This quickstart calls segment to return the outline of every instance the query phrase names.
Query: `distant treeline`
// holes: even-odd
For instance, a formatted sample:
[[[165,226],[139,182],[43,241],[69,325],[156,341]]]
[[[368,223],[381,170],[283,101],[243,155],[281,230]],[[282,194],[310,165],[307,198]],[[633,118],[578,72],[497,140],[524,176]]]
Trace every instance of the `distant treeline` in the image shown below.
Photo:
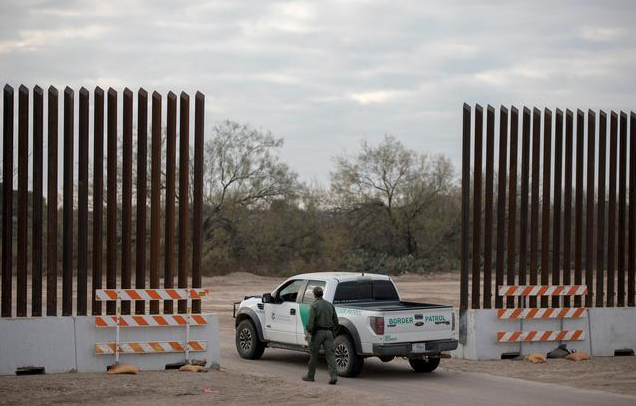
[[[283,141],[267,133],[239,124],[227,121],[214,128],[214,137],[206,144],[205,161],[204,271],[210,274],[244,271],[266,274],[289,274],[305,271],[342,270],[395,273],[435,271],[458,269],[460,257],[459,245],[461,210],[461,197],[451,163],[447,158],[409,150],[393,136],[386,136],[378,146],[362,142],[358,152],[349,156],[335,156],[329,186],[325,188],[301,182],[290,168],[280,161],[278,153]]]

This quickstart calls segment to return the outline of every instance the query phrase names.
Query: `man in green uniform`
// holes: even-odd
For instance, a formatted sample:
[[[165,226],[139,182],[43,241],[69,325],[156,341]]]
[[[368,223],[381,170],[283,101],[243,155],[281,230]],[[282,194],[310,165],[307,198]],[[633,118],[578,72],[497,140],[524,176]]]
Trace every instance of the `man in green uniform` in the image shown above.
[[[335,351],[334,340],[336,328],[338,327],[338,318],[333,304],[323,299],[323,289],[318,286],[313,289],[313,293],[316,300],[312,303],[309,314],[306,328],[310,336],[308,343],[310,351],[309,369],[307,374],[301,378],[305,381],[314,381],[314,377],[319,353],[321,346],[323,347],[327,361],[330,377],[329,384],[337,384],[337,371],[335,361]]]

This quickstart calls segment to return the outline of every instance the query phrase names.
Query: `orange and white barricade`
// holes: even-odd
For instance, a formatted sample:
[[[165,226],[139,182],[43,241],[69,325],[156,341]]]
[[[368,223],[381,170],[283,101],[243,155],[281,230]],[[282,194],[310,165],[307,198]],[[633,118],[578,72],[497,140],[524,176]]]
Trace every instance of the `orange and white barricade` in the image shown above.
[[[95,316],[95,327],[100,328],[115,328],[115,342],[95,343],[94,350],[96,355],[115,354],[115,364],[119,364],[119,354],[143,354],[184,352],[186,361],[190,361],[190,352],[205,352],[207,348],[206,340],[190,340],[190,327],[194,327],[207,325],[207,319],[199,314],[191,314],[192,299],[205,299],[209,293],[205,289],[194,288],[190,289],[101,289],[95,291],[96,300],[116,302],[116,315]],[[159,315],[149,314],[121,315],[121,301],[149,301],[151,300],[187,300],[187,310],[185,314],[165,314]],[[185,341],[160,341],[120,342],[120,328],[169,327],[183,326],[185,330]]]
[[[546,296],[569,296],[586,295],[588,291],[586,285],[559,285],[555,286],[537,285],[503,285],[498,287],[498,295],[505,297],[515,296],[524,298]],[[543,308],[523,308],[498,309],[497,315],[499,320],[523,320],[528,319],[541,320],[574,318],[581,318],[585,316],[585,307]],[[497,342],[535,342],[558,341],[577,341],[585,339],[585,332],[581,330],[562,330],[530,331],[513,331],[497,332]]]

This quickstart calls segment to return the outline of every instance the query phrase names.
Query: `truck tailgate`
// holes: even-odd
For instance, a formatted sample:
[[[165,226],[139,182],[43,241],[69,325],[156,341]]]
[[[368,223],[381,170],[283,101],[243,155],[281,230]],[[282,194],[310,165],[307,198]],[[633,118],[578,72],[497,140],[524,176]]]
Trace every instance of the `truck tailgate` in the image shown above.
[[[453,334],[454,322],[454,315],[452,307],[439,307],[431,309],[418,309],[384,312],[384,339],[385,343],[414,342],[447,339]]]

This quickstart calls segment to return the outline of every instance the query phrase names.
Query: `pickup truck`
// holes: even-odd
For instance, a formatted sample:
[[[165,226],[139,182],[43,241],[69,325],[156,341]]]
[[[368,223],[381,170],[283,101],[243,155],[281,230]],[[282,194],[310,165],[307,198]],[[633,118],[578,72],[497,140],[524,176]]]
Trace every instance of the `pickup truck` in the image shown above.
[[[456,349],[458,344],[455,332],[456,316],[451,306],[401,301],[396,287],[391,278],[385,275],[353,273],[320,272],[297,275],[288,279],[272,292],[257,296],[246,296],[243,301],[234,303],[234,312],[236,333],[235,338],[238,354],[245,359],[257,359],[262,356],[266,347],[303,351],[308,352],[305,331],[310,306],[314,299],[312,291],[317,285],[324,289],[324,298],[334,304],[339,320],[339,326],[335,333],[335,345],[336,363],[339,376],[356,377],[362,370],[365,358],[376,357],[386,363],[397,357],[406,358],[415,372],[431,372],[437,368],[442,357],[449,357],[442,352]]]

